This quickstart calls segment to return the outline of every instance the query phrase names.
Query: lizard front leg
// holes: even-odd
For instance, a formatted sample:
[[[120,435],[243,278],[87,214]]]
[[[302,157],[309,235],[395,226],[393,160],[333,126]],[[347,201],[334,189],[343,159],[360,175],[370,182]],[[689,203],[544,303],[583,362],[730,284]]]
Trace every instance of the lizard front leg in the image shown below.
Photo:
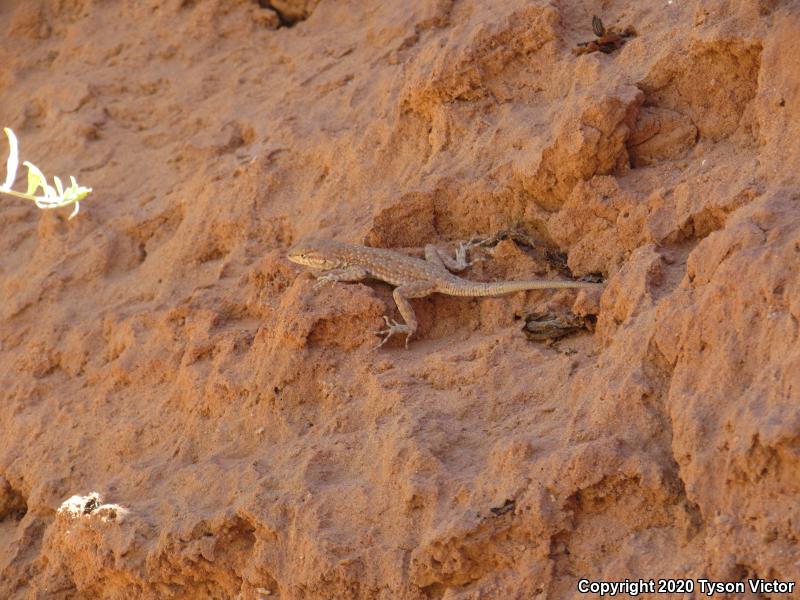
[[[402,324],[383,316],[388,328],[376,332],[377,334],[386,336],[377,347],[379,347],[386,343],[391,336],[395,334],[406,334],[405,347],[408,348],[408,343],[411,336],[416,332],[418,324],[414,311],[408,299],[411,298],[420,298],[429,295],[435,291],[435,284],[425,281],[419,281],[413,283],[397,287],[393,292],[393,297],[400,313],[405,323]]]
[[[362,267],[358,266],[353,266],[341,269],[333,269],[326,272],[319,276],[314,286],[315,289],[329,282],[352,282],[361,281],[369,277],[368,271]]]

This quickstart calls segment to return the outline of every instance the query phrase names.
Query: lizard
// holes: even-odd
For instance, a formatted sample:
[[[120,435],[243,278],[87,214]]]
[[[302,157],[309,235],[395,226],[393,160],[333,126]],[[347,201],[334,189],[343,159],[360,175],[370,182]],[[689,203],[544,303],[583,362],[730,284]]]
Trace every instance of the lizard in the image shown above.
[[[298,243],[288,251],[287,258],[292,262],[323,271],[314,287],[330,282],[355,282],[371,279],[379,280],[394,286],[393,297],[404,323],[383,316],[387,327],[375,333],[385,336],[378,346],[383,346],[394,334],[406,334],[405,347],[418,328],[418,323],[409,299],[420,298],[436,293],[453,296],[468,297],[496,296],[525,290],[579,288],[601,288],[603,284],[583,281],[563,280],[534,280],[479,282],[468,280],[454,274],[475,263],[467,260],[467,249],[482,242],[462,243],[457,247],[455,259],[431,243],[425,246],[425,260],[391,250],[358,245],[327,239],[308,239]]]

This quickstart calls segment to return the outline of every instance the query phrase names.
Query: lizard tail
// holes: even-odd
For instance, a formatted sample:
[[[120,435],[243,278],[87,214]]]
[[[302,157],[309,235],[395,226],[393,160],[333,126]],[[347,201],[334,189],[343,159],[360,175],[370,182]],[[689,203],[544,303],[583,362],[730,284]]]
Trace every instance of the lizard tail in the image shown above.
[[[523,280],[518,281],[476,282],[470,282],[470,286],[453,286],[448,289],[439,289],[439,293],[455,296],[481,297],[486,296],[497,296],[520,291],[546,289],[602,289],[605,284],[570,280]]]

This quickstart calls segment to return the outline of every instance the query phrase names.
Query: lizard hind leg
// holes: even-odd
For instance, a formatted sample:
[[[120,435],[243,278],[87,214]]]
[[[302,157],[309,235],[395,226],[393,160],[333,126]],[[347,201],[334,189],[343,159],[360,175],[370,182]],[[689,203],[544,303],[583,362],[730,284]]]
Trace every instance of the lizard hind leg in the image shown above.
[[[479,258],[471,260],[467,259],[467,252],[472,248],[483,244],[483,239],[477,241],[473,240],[466,242],[459,242],[456,251],[455,258],[453,258],[446,252],[432,244],[425,245],[425,257],[426,261],[439,265],[454,273],[462,271],[473,264],[485,259]]]
[[[393,297],[400,313],[405,323],[402,324],[383,316],[388,328],[375,332],[379,335],[384,335],[384,338],[378,347],[382,346],[393,334],[406,334],[405,347],[408,348],[408,342],[417,330],[418,324],[413,308],[408,299],[411,298],[421,298],[429,295],[435,291],[435,283],[426,281],[417,281],[412,283],[397,287],[393,292]]]

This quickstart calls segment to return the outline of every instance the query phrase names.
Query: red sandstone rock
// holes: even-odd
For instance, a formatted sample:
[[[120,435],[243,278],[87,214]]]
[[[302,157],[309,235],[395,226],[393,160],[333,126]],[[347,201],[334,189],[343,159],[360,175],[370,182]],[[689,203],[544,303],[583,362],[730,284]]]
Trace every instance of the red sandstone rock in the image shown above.
[[[2,195],[0,206],[0,598],[28,598],[562,598],[576,596],[577,579],[701,577],[735,581],[749,576],[799,581],[800,397],[800,145],[800,11],[791,1],[611,3],[601,19],[608,26],[634,25],[638,34],[613,54],[572,55],[571,47],[591,37],[591,11],[580,1],[271,2],[284,18],[253,0],[0,2],[0,123],[17,131],[24,155],[50,174],[72,174],[94,190],[75,220]],[[413,302],[420,321],[419,340],[374,350],[382,315],[394,311],[387,285],[333,285],[314,291],[311,277],[285,259],[285,249],[302,236],[317,235],[404,249],[504,230],[519,229],[565,256],[575,276],[601,272],[608,280],[602,295],[541,291],[490,299],[428,298]],[[560,275],[559,268],[508,239],[467,274],[476,280]],[[521,327],[530,311],[570,309],[597,320],[596,329],[547,345],[527,341]]]

